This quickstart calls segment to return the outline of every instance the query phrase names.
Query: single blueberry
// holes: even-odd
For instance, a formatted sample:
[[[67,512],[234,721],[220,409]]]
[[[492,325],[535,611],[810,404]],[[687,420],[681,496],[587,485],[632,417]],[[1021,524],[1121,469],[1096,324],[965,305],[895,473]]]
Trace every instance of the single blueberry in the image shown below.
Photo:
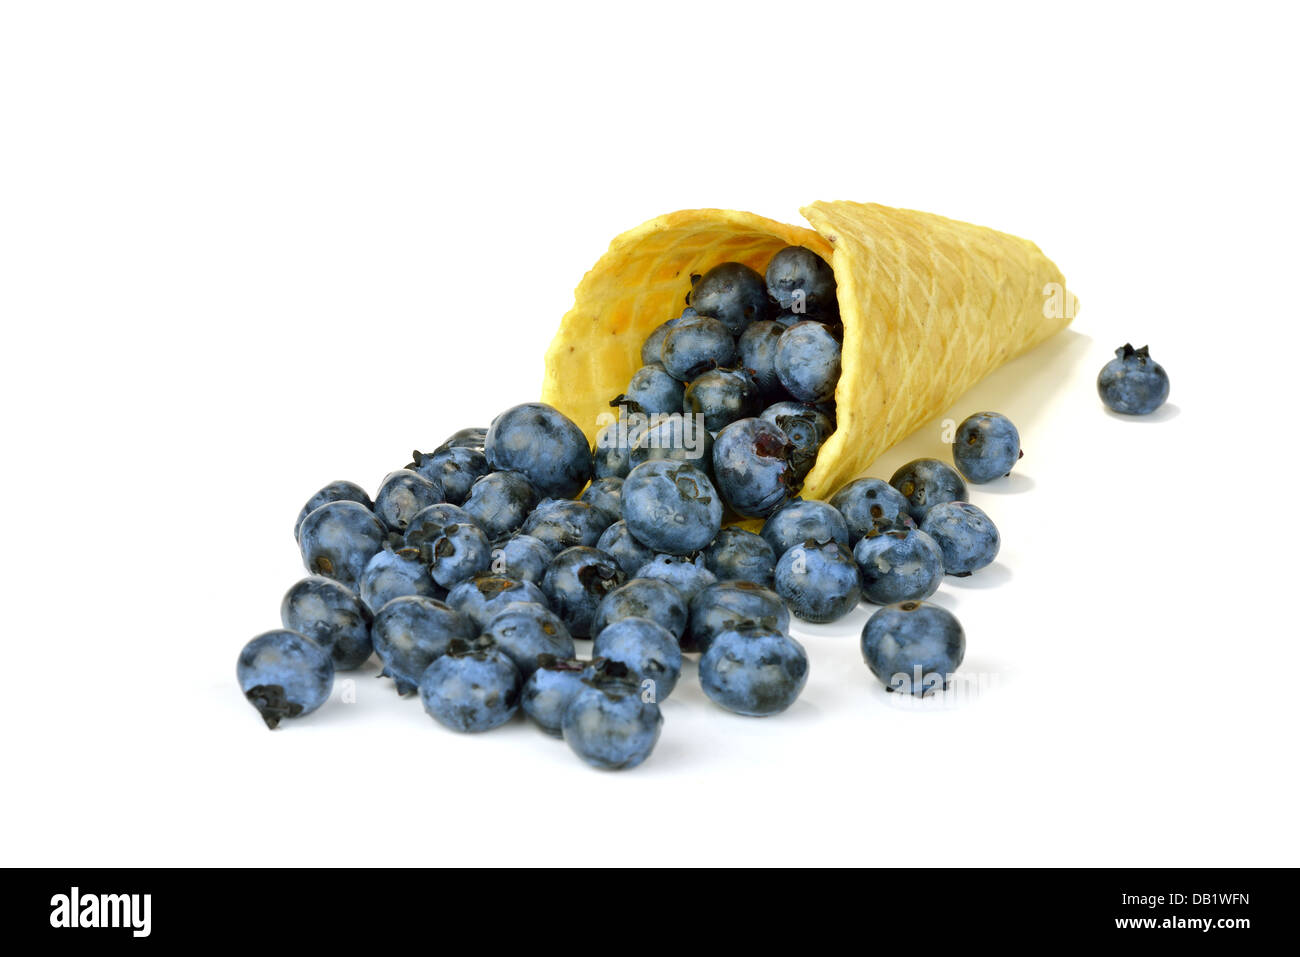
[[[764,278],[751,268],[739,262],[727,262],[711,268],[694,284],[689,296],[690,305],[701,315],[712,317],[721,321],[733,336],[739,336],[755,321],[764,320],[772,311]]]
[[[679,461],[695,466],[712,478],[712,461],[714,441],[701,416],[680,414],[660,418],[639,433],[631,450],[629,459],[632,469],[649,461],[664,460]]]
[[[393,598],[411,595],[435,598],[441,598],[444,593],[430,577],[428,567],[421,561],[419,550],[414,548],[391,549],[386,547],[370,560],[362,574],[359,587],[360,597],[372,611],[376,611]]]
[[[381,550],[387,538],[386,528],[376,515],[362,504],[351,501],[337,501],[317,508],[306,517],[300,530],[299,542],[304,565],[310,573],[331,578],[355,589],[366,566],[372,557]]]
[[[446,654],[433,661],[423,673],[419,683],[420,695],[425,711],[442,725],[459,732],[481,732],[501,726],[513,717],[518,707],[522,678],[514,663],[505,653],[488,642],[468,642],[454,641]]]
[[[591,547],[577,546],[564,550],[554,559],[543,580],[542,589],[549,600],[550,607],[564,622],[573,636],[581,638],[590,637],[592,622],[599,604],[607,594],[623,582],[624,576],[616,561],[605,553]]]
[[[794,496],[800,481],[792,457],[795,450],[790,440],[778,426],[759,418],[737,420],[722,430],[717,437],[713,449],[714,474],[718,490],[728,505],[737,513],[745,517],[762,518],[770,515]]]
[[[295,540],[299,540],[301,527],[306,517],[318,507],[338,501],[351,501],[359,503],[369,509],[373,509],[373,503],[364,489],[352,482],[340,480],[330,483],[319,490],[304,504],[297,517],[294,529]]]
[[[777,556],[771,544],[759,535],[735,526],[730,526],[722,529],[704,554],[705,563],[719,581],[749,581],[770,588],[773,583],[773,577]]]
[[[403,546],[418,549],[422,560],[428,565],[432,560],[432,547],[435,541],[442,536],[447,527],[454,524],[475,525],[475,519],[461,507],[447,503],[438,503],[421,510],[410,521],[403,535]]]
[[[813,320],[797,322],[783,333],[777,347],[775,366],[781,384],[795,399],[806,402],[824,402],[833,399],[841,370],[841,344],[827,325]]]
[[[475,449],[483,452],[488,429],[480,427],[472,427],[458,430],[436,448],[434,452],[441,452],[450,448],[461,447]]]
[[[537,538],[520,533],[513,536],[493,549],[490,570],[492,576],[531,582],[540,585],[553,555],[549,547]]]
[[[486,436],[485,451],[489,463],[498,471],[514,470],[522,473],[541,496],[556,498],[572,498],[587,484],[593,473],[593,458],[585,436],[577,425],[551,406],[541,403],[527,403],[509,409],[494,420]]]
[[[932,506],[921,524],[920,529],[933,539],[942,552],[944,569],[949,574],[963,577],[994,562],[1000,547],[1000,533],[990,518],[977,506],[964,502],[950,502]]]
[[[786,327],[772,320],[763,320],[754,323],[745,330],[738,340],[737,351],[739,365],[750,372],[762,393],[770,398],[784,393],[784,388],[781,384],[776,369],[776,352],[781,337]]]
[[[475,524],[463,524],[453,523],[445,527],[441,536],[432,543],[429,571],[434,581],[444,588],[449,589],[487,572],[492,561],[492,547],[485,533]]]
[[[881,605],[927,598],[936,593],[944,573],[943,553],[937,543],[927,534],[915,528],[896,527],[878,531],[873,529],[857,542],[853,554],[859,569],[863,595],[868,601]]]
[[[520,705],[525,714],[548,734],[557,737],[561,735],[563,715],[576,693],[584,686],[581,679],[588,673],[590,663],[571,658],[561,658],[546,654],[538,656],[538,667],[524,682],[520,698]]]
[[[237,679],[246,699],[258,712],[269,729],[275,729],[283,718],[299,717],[313,712],[327,700],[332,690],[335,667],[329,651],[311,639],[291,630],[278,630],[265,633],[251,640],[241,651],[237,665]]]
[[[761,418],[775,424],[787,435],[794,447],[791,457],[798,476],[801,481],[813,467],[822,446],[835,430],[834,420],[815,404],[790,401],[782,401],[769,406],[760,413]]]
[[[955,617],[943,607],[926,602],[911,600],[885,606],[875,612],[864,626],[861,638],[861,650],[867,666],[889,691],[899,691],[920,695],[947,687],[949,680],[964,658],[965,640],[963,629]]]
[[[849,483],[833,495],[829,503],[838,510],[844,518],[848,528],[851,541],[855,542],[873,531],[881,532],[898,527],[916,527],[909,513],[909,502],[900,491],[882,479],[876,478],[861,478]]]
[[[416,471],[438,484],[441,488],[446,502],[459,505],[465,500],[474,482],[491,471],[484,453],[477,449],[459,446],[430,453],[413,452],[413,463],[408,468]]]
[[[808,657],[802,645],[779,628],[753,623],[739,623],[720,632],[700,660],[699,673],[701,687],[709,698],[724,709],[746,716],[768,716],[782,712],[792,705],[806,685],[809,669]]]
[[[478,634],[478,627],[468,618],[442,601],[418,596],[406,596],[390,600],[376,614],[371,631],[376,653],[384,664],[384,674],[393,679],[399,694],[405,695],[415,691],[423,672],[433,660],[445,653],[453,639],[470,640]]]
[[[706,567],[704,555],[682,556],[663,554],[657,554],[637,569],[634,577],[661,580],[673,586],[682,596],[688,605],[700,591],[715,583],[718,578]]]
[[[709,369],[731,365],[735,357],[735,343],[731,333],[721,321],[709,317],[697,316],[678,323],[668,331],[662,346],[662,362],[667,372],[682,382],[688,382]]]
[[[629,617],[610,623],[595,636],[593,652],[596,656],[625,665],[630,675],[641,682],[643,699],[659,702],[667,699],[675,687],[682,670],[682,653],[676,637],[656,621],[641,617]]]
[[[356,593],[337,582],[324,577],[312,576],[301,580],[287,591],[281,603],[281,622],[285,629],[302,634],[328,650],[338,671],[358,668],[370,658],[373,648],[371,637],[372,614]]]
[[[482,634],[492,639],[501,650],[508,655],[525,678],[529,676],[537,669],[539,656],[545,654],[561,657],[571,657],[576,654],[573,638],[564,623],[544,605],[531,602],[512,602],[495,613]]]
[[[562,732],[565,741],[576,754],[593,767],[609,770],[628,769],[641,764],[651,753],[659,737],[663,720],[657,702],[645,700],[639,683],[626,677],[615,677],[620,671],[626,673],[625,667],[609,661],[606,671],[595,670],[583,677],[580,688],[573,696],[562,718]]]
[[[1098,392],[1105,405],[1117,413],[1143,415],[1151,413],[1166,401],[1170,387],[1168,375],[1161,365],[1151,358],[1148,345],[1135,350],[1131,344],[1126,344],[1115,351],[1116,357],[1104,366],[1097,379]]]
[[[705,652],[718,634],[744,623],[756,624],[780,632],[789,631],[790,617],[786,604],[776,592],[752,582],[741,581],[718,582],[699,591],[691,601],[689,606],[690,620],[686,637],[682,645],[684,650]]]
[[[522,473],[511,471],[492,472],[476,481],[462,507],[474,523],[478,524],[491,541],[497,541],[518,530],[537,503],[537,493]]]
[[[683,555],[700,550],[711,542],[721,527],[723,508],[721,498],[704,472],[690,464],[657,459],[634,467],[625,482],[622,497],[623,519],[637,540],[658,552]]]
[[[958,428],[953,442],[952,451],[954,463],[967,481],[978,484],[986,483],[1008,474],[1022,455],[1018,430],[1008,418],[998,413],[984,412],[968,416]]]
[[[677,589],[664,580],[647,578],[633,578],[607,594],[598,607],[592,623],[592,634],[597,635],[610,624],[628,618],[640,618],[652,620],[670,632],[678,640],[684,635],[688,621],[688,604]]]
[[[796,313],[838,314],[838,306],[835,277],[832,267],[812,251],[800,246],[788,246],[776,253],[767,267],[765,280],[768,294],[784,310]]]
[[[630,380],[625,394],[615,401],[625,401],[640,411],[647,414],[660,413],[675,413],[682,410],[683,396],[683,384],[671,375],[659,364],[643,366],[635,372]]]
[[[596,547],[614,558],[625,576],[629,578],[633,577],[642,566],[653,559],[655,553],[637,540],[624,521],[620,520],[608,527],[597,542]]]
[[[786,602],[791,612],[803,620],[815,623],[827,623],[835,621],[852,611],[861,600],[861,594],[858,568],[848,547],[833,541],[812,541],[790,547],[779,560],[774,573],[774,589]]]
[[[623,478],[610,476],[594,480],[580,496],[580,500],[595,507],[604,513],[607,519],[602,531],[618,520],[621,514],[621,492],[623,484]]]
[[[391,473],[383,480],[375,499],[375,512],[390,530],[403,533],[417,513],[433,504],[443,501],[443,492],[440,485],[421,474],[407,469],[400,469]]]
[[[956,470],[942,462],[931,458],[921,458],[908,463],[898,469],[890,479],[890,485],[899,491],[907,500],[909,513],[915,522],[922,523],[929,508],[942,503],[956,501],[968,501],[968,492],[964,481]]]
[[[680,409],[685,412],[703,417],[705,427],[711,432],[717,432],[735,420],[755,416],[761,410],[761,393],[754,379],[747,371],[735,369],[713,369],[700,374],[686,387]]]
[[[606,513],[587,502],[564,499],[544,499],[527,518],[522,528],[523,533],[543,541],[554,555],[575,545],[595,546],[600,536],[614,519]]]
[[[774,554],[780,556],[793,547],[808,541],[833,541],[847,547],[850,543],[850,534],[845,519],[835,507],[824,501],[796,499],[791,501],[769,516],[762,527],[760,534],[772,547]]]
[[[496,576],[484,576],[463,582],[448,592],[446,603],[463,614],[477,627],[475,634],[485,628],[497,613],[513,602],[532,602],[548,605],[548,599],[540,586],[530,581],[522,581]]]

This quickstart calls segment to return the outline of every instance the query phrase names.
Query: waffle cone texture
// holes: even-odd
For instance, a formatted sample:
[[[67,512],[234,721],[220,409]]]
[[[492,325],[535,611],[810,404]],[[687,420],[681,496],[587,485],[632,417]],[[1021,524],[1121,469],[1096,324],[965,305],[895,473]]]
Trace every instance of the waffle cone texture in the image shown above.
[[[832,263],[844,329],[841,376],[835,394],[837,429],[823,446],[800,494],[822,500],[865,472],[878,455],[947,408],[962,393],[998,366],[1064,328],[1070,319],[1044,306],[1052,283],[1065,290],[1063,274],[1033,243],[1004,233],[926,213],[869,204],[837,201],[815,203],[801,210],[813,229],[789,225],[737,210],[683,210],[653,219],[619,236],[576,288],[575,301],[547,352],[542,400],[564,412],[594,441],[603,414],[608,422],[611,399],[621,394],[640,363],[641,344],[655,327],[682,312],[692,276],[726,261],[739,261],[762,273],[771,257],[785,245],[803,245]]]

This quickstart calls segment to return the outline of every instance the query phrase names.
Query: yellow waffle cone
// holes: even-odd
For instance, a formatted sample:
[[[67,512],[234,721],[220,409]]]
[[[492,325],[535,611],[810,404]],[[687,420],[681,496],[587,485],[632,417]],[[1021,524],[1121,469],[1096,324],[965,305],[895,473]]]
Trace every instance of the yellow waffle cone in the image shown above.
[[[740,261],[762,273],[774,253],[786,245],[804,245],[832,263],[844,329],[842,372],[836,392],[837,431],[826,442],[804,484],[803,497],[823,499],[860,474],[882,452],[940,412],[985,374],[1066,326],[1074,309],[1044,309],[1046,289],[1065,290],[1062,274],[1031,241],[927,213],[849,202],[818,202],[801,210],[816,232],[739,211],[689,210],[663,215],[619,236],[577,287],[574,301],[547,353],[543,400],[567,414],[594,440],[600,419],[640,365],[640,346],[655,326],[681,313],[692,276],[726,261]]]

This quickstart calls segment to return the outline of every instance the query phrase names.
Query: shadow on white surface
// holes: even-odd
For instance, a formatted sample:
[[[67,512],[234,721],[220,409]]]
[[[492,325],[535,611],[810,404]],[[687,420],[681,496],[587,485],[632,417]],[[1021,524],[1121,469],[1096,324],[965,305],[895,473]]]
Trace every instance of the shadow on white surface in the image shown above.
[[[988,483],[969,486],[980,493],[989,493],[997,495],[1013,495],[1031,491],[1038,485],[1031,476],[1020,472],[1013,471],[1012,473]]]
[[[1171,420],[1181,414],[1181,409],[1176,403],[1166,402],[1148,415],[1134,415],[1118,413],[1103,405],[1102,407],[1108,417],[1128,423],[1145,424],[1161,423]]]
[[[1013,576],[1010,568],[1001,562],[996,561],[966,577],[960,577],[953,575],[945,575],[942,586],[954,587],[962,590],[991,589],[1002,587],[1010,581]]]

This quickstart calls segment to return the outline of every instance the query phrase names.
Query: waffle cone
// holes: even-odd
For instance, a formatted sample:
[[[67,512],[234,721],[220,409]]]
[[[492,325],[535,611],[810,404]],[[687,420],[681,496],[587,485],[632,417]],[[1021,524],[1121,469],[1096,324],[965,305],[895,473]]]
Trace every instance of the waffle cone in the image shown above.
[[[826,499],[842,485],[861,475],[878,455],[948,407],[963,392],[998,366],[1064,328],[1072,311],[1044,309],[1048,283],[1065,284],[1060,271],[1031,241],[927,213],[851,202],[817,202],[801,210],[814,229],[788,225],[737,210],[685,210],[661,216],[615,238],[607,252],[584,277],[548,351],[542,399],[572,418],[592,440],[612,398],[622,393],[639,365],[642,342],[657,325],[681,313],[692,276],[725,261],[740,261],[762,273],[772,255],[785,245],[803,245],[827,259],[834,269],[844,333],[841,376],[836,392],[837,430],[824,445],[801,493],[807,498]]]

